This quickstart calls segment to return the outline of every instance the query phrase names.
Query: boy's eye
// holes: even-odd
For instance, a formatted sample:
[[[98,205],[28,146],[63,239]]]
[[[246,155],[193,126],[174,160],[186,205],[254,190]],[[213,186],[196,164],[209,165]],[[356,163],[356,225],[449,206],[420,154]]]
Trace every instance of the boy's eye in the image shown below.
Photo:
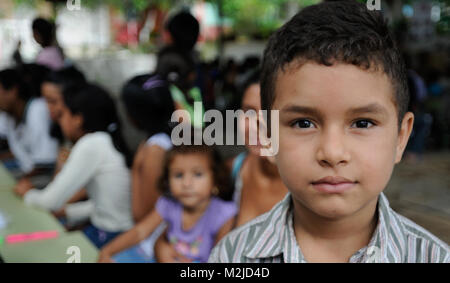
[[[366,119],[362,119],[362,120],[355,121],[352,125],[351,127],[362,128],[369,128],[375,125],[372,121]]]
[[[310,128],[314,127],[314,123],[309,120],[305,119],[300,119],[293,122],[292,126],[296,128]]]

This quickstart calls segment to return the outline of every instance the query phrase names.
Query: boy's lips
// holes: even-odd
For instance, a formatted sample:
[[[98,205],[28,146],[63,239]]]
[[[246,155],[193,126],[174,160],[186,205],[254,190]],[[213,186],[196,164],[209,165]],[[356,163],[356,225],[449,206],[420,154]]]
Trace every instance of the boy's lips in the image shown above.
[[[313,187],[320,192],[327,193],[342,193],[352,188],[357,182],[349,180],[349,179],[339,176],[327,176],[316,181],[312,182]]]

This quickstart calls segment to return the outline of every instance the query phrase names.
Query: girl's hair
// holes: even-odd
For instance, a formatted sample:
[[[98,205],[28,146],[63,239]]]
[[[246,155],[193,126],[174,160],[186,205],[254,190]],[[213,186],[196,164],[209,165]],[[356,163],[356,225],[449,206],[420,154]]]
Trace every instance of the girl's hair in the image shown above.
[[[194,59],[190,53],[184,51],[177,48],[173,46],[169,46],[159,51],[156,69],[156,73],[169,83],[173,84],[179,88],[183,93],[191,89],[194,85],[194,81],[190,80],[189,79],[190,74],[195,73],[195,64]],[[190,97],[185,97],[189,101]]]
[[[32,30],[39,34],[42,40],[42,46],[45,47],[50,46],[53,42],[55,38],[55,33],[56,29],[54,23],[51,22],[43,18],[37,18],[33,21],[32,26]]]
[[[179,146],[175,146],[169,151],[166,154],[164,162],[163,173],[159,181],[159,188],[162,193],[167,196],[170,196],[169,179],[169,167],[176,156],[188,154],[203,154],[208,156],[212,172],[213,172],[214,184],[218,189],[218,197],[219,197],[225,200],[231,200],[231,193],[229,178],[229,173],[219,153],[214,146],[200,145],[181,145]]]
[[[80,114],[83,118],[83,130],[88,133],[100,131],[108,132],[111,135],[113,143],[116,149],[124,155],[128,167],[131,166],[132,160],[131,154],[125,142],[121,133],[121,126],[114,102],[107,92],[98,86],[91,84],[84,84],[82,85],[72,85],[65,88],[63,92],[64,102],[72,114]]]
[[[145,131],[150,136],[159,132],[163,132],[169,135],[171,130],[170,123],[171,116],[174,111],[174,104],[166,81],[157,75],[148,75],[135,76],[125,84],[122,90],[121,97],[127,112],[135,124],[137,128]]]
[[[14,69],[6,69],[1,71],[0,72],[0,83],[5,90],[10,90],[14,88],[17,88],[19,98],[24,101],[28,101],[30,99],[31,95],[30,86],[26,83],[24,82],[23,77],[22,77],[20,72]]]

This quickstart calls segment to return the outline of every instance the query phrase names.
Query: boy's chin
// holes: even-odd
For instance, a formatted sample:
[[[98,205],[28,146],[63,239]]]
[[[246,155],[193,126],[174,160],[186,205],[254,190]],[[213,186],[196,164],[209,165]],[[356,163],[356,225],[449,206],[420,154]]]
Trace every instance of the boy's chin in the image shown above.
[[[305,208],[314,214],[320,217],[333,221],[339,220],[353,215],[361,208],[353,203],[350,204],[344,200],[340,199],[336,200],[337,199],[326,199],[328,200],[313,201],[310,203],[305,203]]]

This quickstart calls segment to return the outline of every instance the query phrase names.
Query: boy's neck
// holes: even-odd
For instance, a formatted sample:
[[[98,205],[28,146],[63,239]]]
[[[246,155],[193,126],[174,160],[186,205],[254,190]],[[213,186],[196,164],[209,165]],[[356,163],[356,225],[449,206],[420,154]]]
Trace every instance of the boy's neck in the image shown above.
[[[376,228],[378,222],[377,203],[378,199],[375,199],[353,215],[340,219],[329,219],[316,214],[296,201],[294,201],[294,230],[297,241],[307,261],[314,261],[318,259],[310,256],[313,254],[321,254],[323,260],[329,262],[334,261],[338,258],[343,261],[347,262],[350,257],[360,249],[368,245]],[[319,246],[321,251],[316,250]],[[332,256],[327,258],[327,254]]]

